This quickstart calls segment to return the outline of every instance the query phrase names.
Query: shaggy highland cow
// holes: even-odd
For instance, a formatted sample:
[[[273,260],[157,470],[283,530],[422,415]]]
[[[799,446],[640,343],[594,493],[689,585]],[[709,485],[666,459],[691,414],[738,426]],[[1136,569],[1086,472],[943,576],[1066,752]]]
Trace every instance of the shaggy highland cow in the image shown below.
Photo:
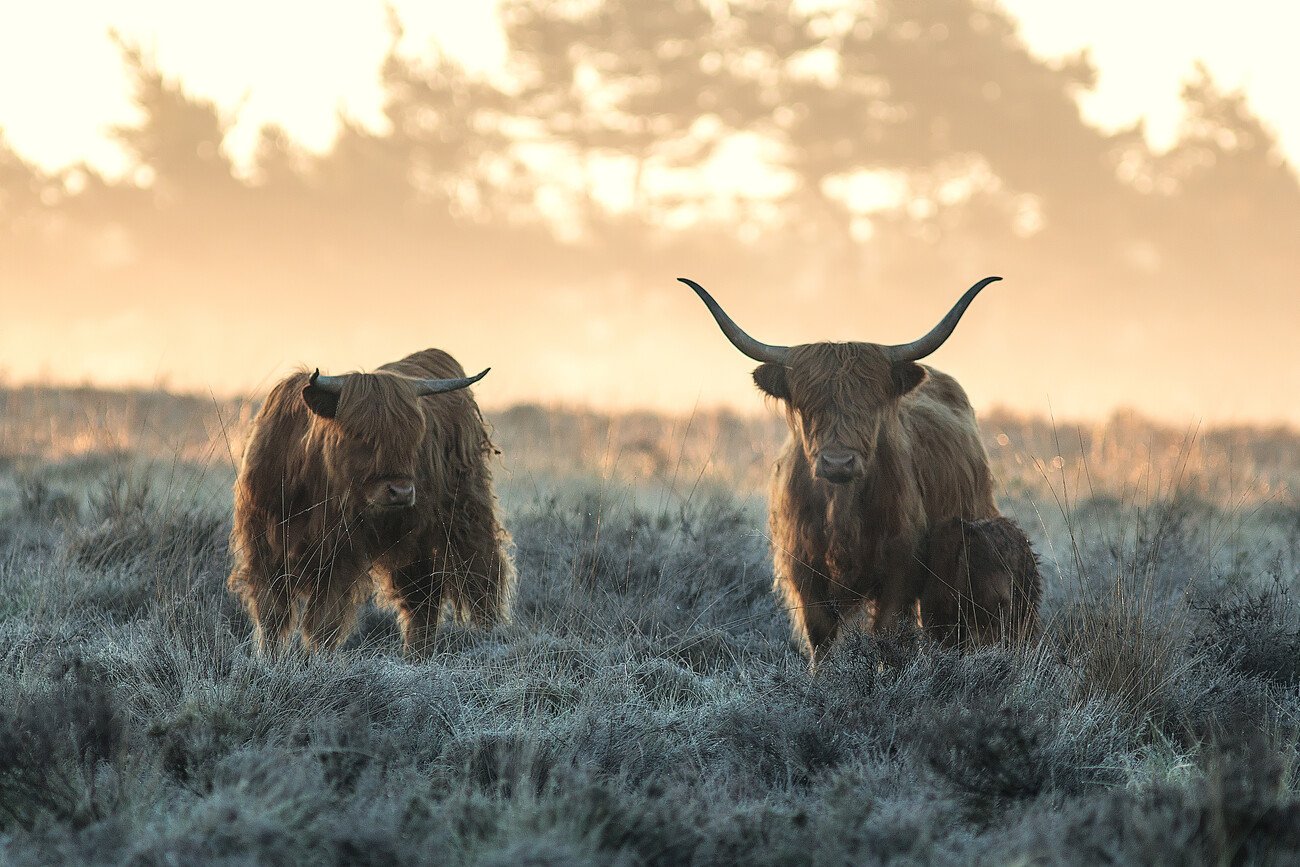
[[[910,344],[818,343],[787,347],[764,344],[745,333],[701,286],[683,278],[709,308],[725,335],[740,351],[762,364],[752,374],[760,390],[785,404],[791,436],[776,464],[770,493],[770,523],[777,588],[784,598],[796,632],[805,642],[815,664],[828,649],[846,619],[864,613],[873,632],[916,621],[924,574],[918,551],[929,527],[957,517],[973,520],[998,516],[988,460],[967,395],[951,376],[915,363],[936,351],[952,333],[968,305],[986,285],[1001,278],[989,277],[974,285],[931,332]]]
[[[926,542],[925,564],[926,582],[919,602],[926,632],[948,647],[970,647],[1001,642],[1011,644],[1036,642],[1040,632],[1038,609],[1041,596],[1041,579],[1037,558],[1024,532],[1010,520],[1002,517],[973,521],[953,518],[932,528]]]
[[[297,628],[307,649],[337,647],[351,631],[357,607],[375,590],[381,602],[396,610],[407,654],[421,657],[431,648],[444,601],[464,620],[485,626],[507,616],[515,574],[507,550],[510,540],[500,522],[487,461],[493,448],[469,386],[488,372],[467,379],[461,366],[445,352],[431,348],[370,372],[329,377],[299,371],[275,386],[258,414],[235,487],[235,514],[231,545],[236,562],[227,586],[242,599],[255,626],[260,650],[281,646]]]

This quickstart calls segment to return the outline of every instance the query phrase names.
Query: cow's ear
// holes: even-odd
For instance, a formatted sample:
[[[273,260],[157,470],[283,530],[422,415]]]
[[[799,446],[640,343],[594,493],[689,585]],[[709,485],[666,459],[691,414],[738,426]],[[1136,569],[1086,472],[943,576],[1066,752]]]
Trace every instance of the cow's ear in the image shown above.
[[[761,365],[753,371],[753,377],[758,388],[768,395],[781,400],[789,401],[789,391],[786,373],[786,367],[782,364],[769,362]]]
[[[914,389],[922,383],[928,375],[926,369],[920,365],[910,361],[897,363],[892,366],[892,376],[896,394],[901,397]]]
[[[331,419],[335,417],[340,399],[339,395],[313,384],[309,384],[303,388],[302,394],[304,401],[312,413],[324,418]]]

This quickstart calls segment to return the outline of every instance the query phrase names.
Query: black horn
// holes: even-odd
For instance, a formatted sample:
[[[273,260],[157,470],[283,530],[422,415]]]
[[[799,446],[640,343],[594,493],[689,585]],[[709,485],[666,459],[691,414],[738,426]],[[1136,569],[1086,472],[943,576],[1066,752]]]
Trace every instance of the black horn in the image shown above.
[[[309,386],[313,386],[322,391],[336,396],[340,395],[347,377],[345,376],[322,376],[317,368],[311,376],[309,382]]]
[[[923,337],[910,343],[884,347],[892,361],[897,362],[915,362],[930,355],[939,349],[952,333],[969,305],[984,287],[1003,278],[996,276],[989,276],[974,285],[963,295],[938,325]]]
[[[702,286],[687,278],[677,278],[694,290],[711,312],[723,332],[734,346],[751,359],[761,362],[785,363],[789,356],[790,347],[762,343],[749,335],[734,322],[722,308]]]
[[[473,377],[467,377],[443,379],[422,379],[416,381],[416,391],[418,396],[424,396],[449,392],[463,389],[481,380],[490,371],[489,367]]]

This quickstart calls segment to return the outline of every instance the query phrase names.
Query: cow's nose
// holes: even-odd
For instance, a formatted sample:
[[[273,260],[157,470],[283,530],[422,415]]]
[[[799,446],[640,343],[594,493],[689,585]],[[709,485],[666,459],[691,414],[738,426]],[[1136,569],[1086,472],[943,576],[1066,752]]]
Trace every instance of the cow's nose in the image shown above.
[[[415,495],[415,490],[413,482],[405,481],[394,481],[388,483],[386,490],[386,498],[389,505],[394,506],[409,506],[414,503]]]
[[[844,451],[824,451],[818,455],[816,474],[820,477],[833,483],[841,483],[849,481],[853,476],[855,461],[855,456],[852,452]]]

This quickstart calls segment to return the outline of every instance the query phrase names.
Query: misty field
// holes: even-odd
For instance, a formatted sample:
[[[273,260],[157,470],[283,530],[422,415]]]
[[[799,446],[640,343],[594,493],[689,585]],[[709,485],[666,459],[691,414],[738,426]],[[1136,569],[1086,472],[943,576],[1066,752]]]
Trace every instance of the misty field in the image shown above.
[[[1300,842],[1300,433],[1283,429],[1168,429],[1125,414],[1088,427],[993,412],[982,419],[1005,510],[1030,532],[1043,562],[1045,641],[1032,652],[946,653],[916,635],[888,643],[850,633],[812,677],[771,592],[764,482],[784,427],[773,412],[753,417],[711,413],[676,419],[523,406],[487,413],[503,455],[496,475],[521,573],[514,622],[486,633],[447,626],[433,659],[406,663],[391,615],[369,608],[346,648],[337,654],[263,661],[252,652],[249,622],[225,590],[232,478],[252,407],[167,393],[0,388],[0,859],[7,863],[882,863],[1295,863]]]

